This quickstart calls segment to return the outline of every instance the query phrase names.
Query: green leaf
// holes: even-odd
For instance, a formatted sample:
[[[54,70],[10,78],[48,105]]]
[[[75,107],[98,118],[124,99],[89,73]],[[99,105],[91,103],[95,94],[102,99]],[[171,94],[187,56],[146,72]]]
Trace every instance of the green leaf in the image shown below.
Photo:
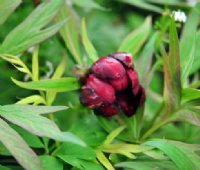
[[[83,1],[77,0],[73,0],[73,3],[83,8],[92,8],[101,10],[105,10],[105,8],[104,8],[98,4],[93,0],[81,0]]]
[[[14,54],[14,55],[18,54],[22,52],[28,48],[40,42],[56,33],[63,25],[67,21],[63,21],[50,27],[43,29],[55,16],[59,9],[63,4],[65,0],[58,0],[56,1],[46,1],[37,7],[24,21],[9,33],[3,42],[0,48],[0,52],[3,53]]]
[[[82,41],[86,51],[89,58],[94,62],[98,60],[98,56],[97,52],[94,47],[92,43],[91,42],[88,37],[87,32],[85,21],[85,19],[82,19]]]
[[[97,158],[99,161],[106,169],[111,170],[116,170],[114,168],[107,157],[105,156],[103,152],[99,151],[96,151],[97,157]]]
[[[188,76],[191,72],[192,66],[193,66],[193,62],[198,62],[194,60],[195,58],[195,54],[196,38],[196,34],[199,22],[200,15],[199,13],[200,9],[196,8],[199,6],[195,6],[197,7],[193,8],[187,19],[187,21],[184,27],[181,38],[180,45],[180,53],[181,69],[182,83],[183,85],[186,83]],[[191,32],[192,32],[192,34],[188,33]]]
[[[120,168],[126,168],[136,170],[146,170],[161,169],[161,168],[163,169],[174,170],[178,170],[174,165],[174,164],[169,161],[134,161],[130,162],[121,162],[115,165],[115,167]]]
[[[65,77],[67,78],[53,79],[43,80],[31,82],[23,82],[16,80],[12,78],[12,81],[17,85],[23,88],[27,89],[36,90],[49,91],[60,92],[69,91],[78,90],[80,87],[79,80],[77,78],[71,77]]]
[[[127,36],[122,42],[118,50],[118,51],[123,52],[129,52],[133,54],[134,55],[139,51],[143,44],[146,40],[151,30],[151,19],[152,18],[148,17],[147,18],[143,24],[135,30],[134,30],[128,35]]]
[[[184,147],[179,144],[182,142],[177,143],[177,144],[168,140],[160,139],[156,139],[154,140],[145,142],[144,145],[147,145],[152,146],[161,150],[175,163],[178,169],[184,170],[193,169],[199,169],[200,159],[197,154],[196,154],[187,147]]]
[[[15,104],[29,104],[34,103],[35,105],[38,104],[46,104],[46,102],[43,97],[42,97],[39,95],[33,95],[22,99]]]
[[[170,114],[172,110],[173,110],[179,107],[181,98],[181,86],[180,67],[180,63],[179,46],[178,37],[175,23],[173,19],[171,19],[170,32],[169,34],[170,38],[170,49],[169,56],[163,52],[164,58],[164,98],[166,106],[166,108],[169,113]]]
[[[188,7],[189,9],[189,4],[185,2],[181,2],[180,0],[169,0],[165,1],[161,0],[144,0],[146,1],[154,4],[158,4],[166,6],[167,5],[173,6],[184,7]]]
[[[66,46],[69,50],[73,56],[77,64],[81,65],[82,63],[82,57],[80,49],[79,38],[78,24],[78,20],[77,16],[78,16],[74,10],[73,9],[71,5],[67,4],[63,6],[56,18],[57,22],[59,22],[69,17],[69,20],[65,26],[60,29],[60,34],[64,41]]]
[[[0,169],[3,170],[12,170],[10,168],[0,165]]]
[[[188,109],[186,108],[187,109],[182,109],[175,114],[174,117],[175,121],[182,121],[187,122],[191,124],[196,126],[200,126],[200,114],[194,110],[193,110],[189,108]]]
[[[156,12],[157,13],[162,13],[163,10],[161,10],[163,9],[156,6],[146,2],[139,0],[118,0],[118,1],[132,5],[137,7],[143,9]]]
[[[61,78],[64,73],[66,65],[66,59],[65,61],[64,57],[56,69],[52,77],[52,79],[56,79]],[[47,105],[51,105],[55,99],[57,94],[55,91],[48,91],[47,94],[46,98],[47,102]]]
[[[39,158],[41,161],[43,168],[43,170],[63,170],[63,166],[62,162],[54,157],[46,155],[42,155],[44,156],[40,156]]]
[[[70,142],[81,145],[86,145],[80,139],[71,133],[69,132],[61,132],[60,130],[54,122],[45,117],[39,115],[43,113],[48,113],[52,112],[56,110],[64,110],[62,109],[66,107],[60,107],[54,108],[56,107],[41,106],[37,106],[17,105],[9,105],[5,106],[1,106],[0,109],[0,115],[9,121],[21,127],[34,134],[42,137],[46,137],[57,140],[61,141]]]
[[[182,95],[182,101],[188,101],[196,99],[200,99],[200,90],[191,88],[185,88],[184,90],[183,88]]]
[[[0,20],[0,25],[2,25],[6,20],[19,5],[22,1],[20,0],[1,0],[0,3],[0,17],[1,15]]]
[[[39,50],[39,46],[36,46],[34,50],[34,52],[32,58],[32,74],[33,78],[32,76],[33,81],[38,81],[39,79],[39,65],[38,56]]]
[[[16,131],[15,131],[4,121],[0,118],[0,136],[1,136],[0,140],[3,144],[15,158],[23,168],[30,170],[42,170],[42,168],[39,160],[36,155],[28,146],[24,141],[19,135]]]
[[[81,147],[81,146],[70,143],[65,143],[63,144],[62,144],[60,148],[57,150],[55,154],[58,156],[62,155],[62,157],[68,156],[70,157],[74,157],[79,159],[90,160],[95,160],[96,156],[95,152],[90,148],[88,147]]]
[[[96,158],[96,154],[95,153],[91,148],[87,147],[83,147],[76,145],[68,143],[64,143],[57,151],[55,154],[56,154],[56,156],[60,158],[67,163],[82,170],[82,169],[84,170],[88,169],[86,170],[103,170],[103,168],[98,164],[94,162]]]

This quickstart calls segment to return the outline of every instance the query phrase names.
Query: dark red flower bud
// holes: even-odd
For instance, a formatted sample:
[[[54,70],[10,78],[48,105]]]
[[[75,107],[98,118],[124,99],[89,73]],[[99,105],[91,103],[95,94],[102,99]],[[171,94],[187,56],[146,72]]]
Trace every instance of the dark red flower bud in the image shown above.
[[[144,104],[145,98],[145,94],[144,90],[140,84],[139,81],[137,72],[133,68],[132,58],[131,54],[118,52],[111,54],[107,57],[100,58],[99,60],[95,62],[91,69],[91,70],[88,74],[84,76],[84,81],[81,81],[83,85],[82,90],[80,97],[80,101],[84,106],[95,109],[95,113],[100,114],[107,117],[115,115],[119,113],[120,111],[126,114],[127,116],[131,116],[135,114],[139,106]]]
[[[93,75],[91,73],[87,79],[86,85],[82,87],[82,92],[80,98],[81,103],[86,106],[92,108],[96,108],[102,105],[110,104],[110,103],[114,102],[115,98],[115,92],[112,86],[100,80]]]
[[[124,64],[124,65],[128,67],[132,67],[133,65],[133,58],[131,54],[130,53],[122,52],[116,52],[118,53],[114,53],[110,54],[110,56],[118,60]]]
[[[120,62],[113,58],[109,57],[104,57],[102,58],[101,58],[93,65],[91,70],[93,74],[99,78],[110,79],[115,79],[123,77],[125,74],[125,70],[123,66]]]

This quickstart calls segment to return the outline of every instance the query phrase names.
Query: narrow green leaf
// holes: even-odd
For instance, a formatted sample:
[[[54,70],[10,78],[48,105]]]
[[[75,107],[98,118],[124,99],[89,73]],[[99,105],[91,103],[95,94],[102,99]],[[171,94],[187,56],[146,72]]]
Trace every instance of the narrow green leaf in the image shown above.
[[[92,8],[101,10],[105,10],[105,8],[104,8],[98,4],[93,0],[82,0],[84,1],[77,0],[73,0],[73,3],[81,7],[86,8]]]
[[[137,7],[143,9],[156,12],[157,13],[162,13],[163,9],[161,8],[146,2],[139,0],[118,0],[118,1],[132,5]]]
[[[163,54],[164,56],[164,95],[166,106],[167,109],[170,114],[171,112],[171,111],[179,107],[181,98],[181,86],[180,67],[180,63],[179,46],[178,37],[175,23],[173,19],[171,21],[169,37],[170,35],[170,49],[169,56],[165,55],[167,54]]]
[[[136,170],[147,170],[162,169],[160,168],[165,169],[174,170],[178,170],[172,162],[166,161],[133,161],[131,162],[122,162],[115,165],[115,167],[120,168],[126,168]]]
[[[24,141],[19,135],[16,131],[15,131],[4,121],[0,118],[0,136],[1,136],[0,140],[3,144],[15,158],[20,164],[20,165],[26,169],[31,170],[43,170],[41,166],[40,162],[36,155],[28,146]]]
[[[43,170],[63,170],[63,163],[61,161],[54,157],[46,155],[42,155],[44,156],[40,156],[39,158],[41,161],[43,168]]]
[[[190,7],[188,3],[187,2],[183,2],[179,0],[165,0],[167,1],[159,0],[144,0],[150,3],[162,5],[166,6],[167,5],[173,6],[184,7],[188,7],[189,8]]]
[[[0,52],[3,53],[14,54],[14,55],[18,54],[22,52],[33,45],[42,41],[52,35],[56,33],[58,30],[63,24],[60,23],[45,29],[43,29],[53,18],[56,14],[61,6],[63,5],[64,1],[65,0],[58,0],[54,1],[46,1],[38,6],[24,21],[9,33],[5,39],[0,47]]]
[[[60,130],[54,122],[45,117],[38,115],[42,112],[43,113],[51,112],[54,110],[53,106],[51,111],[51,107],[43,106],[44,110],[38,111],[40,110],[42,106],[41,105],[39,109],[38,107],[40,106],[33,106],[31,107],[35,107],[35,111],[33,108],[30,112],[30,106],[22,105],[16,106],[18,105],[10,105],[10,107],[6,106],[1,106],[0,109],[0,115],[11,122],[19,126],[36,135],[53,139],[66,142],[69,142],[81,145],[86,145],[80,139],[71,133],[69,132],[61,132]],[[22,111],[17,110],[17,108],[24,108],[24,110]],[[48,110],[45,109],[49,108],[48,109]],[[27,112],[24,111],[28,110],[27,111]]]
[[[85,21],[84,17],[82,20],[82,41],[86,51],[89,58],[94,62],[97,60],[98,60],[98,56],[97,52],[94,47],[92,43],[91,42],[88,37],[87,32]]]
[[[36,90],[49,91],[47,90],[58,92],[70,91],[77,90],[80,88],[79,80],[77,78],[71,77],[67,77],[65,78],[55,79],[43,80],[31,82],[21,82],[12,78],[12,81],[17,85],[21,87],[27,89]]]
[[[143,24],[135,30],[134,30],[128,35],[127,36],[122,42],[118,50],[118,51],[125,52],[129,52],[133,54],[134,55],[138,52],[143,44],[146,40],[151,30],[151,19],[152,18],[148,17],[147,18]]]
[[[42,97],[39,95],[33,95],[22,99],[15,104],[32,104],[30,103],[39,104],[46,104],[46,102],[43,97]]]
[[[20,0],[1,0],[0,3],[0,17],[1,15],[0,20],[0,25],[2,25],[6,20],[19,5],[22,1]]]
[[[182,84],[184,85],[186,82],[187,78],[191,71],[193,64],[193,62],[197,62],[193,59],[195,59],[195,54],[196,38],[196,34],[199,22],[200,16],[200,12],[199,14],[200,8],[199,11],[196,5],[195,9],[194,7],[191,12],[187,18],[187,21],[184,27],[181,38],[180,45],[180,55],[182,79]],[[191,34],[188,32],[192,32],[192,34]],[[188,43],[189,42],[191,43]]]
[[[200,90],[191,88],[185,88],[184,90],[183,88],[182,95],[182,101],[188,101],[196,99],[200,99]]]
[[[57,22],[59,22],[66,18],[69,18],[69,20],[65,26],[60,29],[60,34],[64,41],[66,46],[69,50],[73,56],[76,63],[81,65],[82,63],[82,57],[80,49],[79,39],[78,22],[78,16],[70,4],[65,4],[60,11],[56,18]]]
[[[179,111],[174,115],[174,119],[177,121],[182,121],[187,122],[191,124],[196,126],[200,126],[200,114],[193,110],[188,108],[189,109],[182,109]]]
[[[107,169],[110,170],[116,170],[114,168],[108,159],[104,154],[104,153],[100,151],[96,151],[97,158],[102,165]]]
[[[38,81],[39,79],[39,65],[38,56],[39,50],[39,46],[36,46],[34,50],[34,52],[32,58],[32,72],[33,78],[32,76],[33,80],[34,81]]]
[[[183,147],[179,145],[175,145],[174,143],[169,141],[169,140],[160,139],[156,139],[154,140],[145,142],[144,144],[147,145],[152,146],[161,150],[175,163],[178,168],[178,169],[183,170],[194,169],[198,169],[199,167],[198,165],[200,161],[200,159],[196,154],[189,150],[189,148],[183,148]]]
[[[64,73],[66,65],[66,59],[65,61],[64,57],[56,69],[52,77],[52,79],[57,79],[61,78]],[[53,91],[47,91],[47,97],[46,95],[47,105],[51,105],[55,99],[57,94],[57,92]]]
[[[107,137],[105,141],[104,140],[104,145],[111,144],[114,139],[127,127],[125,126],[121,126],[111,132]]]

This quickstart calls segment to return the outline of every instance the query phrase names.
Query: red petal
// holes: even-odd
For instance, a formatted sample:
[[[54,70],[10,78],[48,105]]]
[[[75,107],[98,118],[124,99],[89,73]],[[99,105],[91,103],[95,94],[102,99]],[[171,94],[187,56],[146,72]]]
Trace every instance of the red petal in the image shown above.
[[[123,77],[125,74],[125,70],[123,66],[120,62],[113,58],[109,57],[105,57],[101,58],[93,65],[91,69],[95,76],[100,77],[98,78],[103,78],[114,79]]]
[[[117,90],[119,91],[122,90],[126,89],[128,85],[128,78],[126,74],[124,77],[116,79],[110,79],[109,82],[112,86],[113,87]]]
[[[116,102],[127,116],[133,116],[131,115],[135,114],[137,107],[137,105],[135,105],[135,99],[133,95],[127,90],[126,91],[122,91],[116,94]]]
[[[93,75],[92,74],[88,76],[90,77],[88,77],[86,86],[87,88],[91,88],[94,92],[95,93],[102,98],[104,104],[105,103],[112,103],[115,99],[115,92],[114,88],[110,85],[104,82],[97,78]]]
[[[132,69],[128,69],[127,72],[127,74],[132,84],[132,91],[135,96],[138,92],[140,88],[139,79],[138,81],[138,76],[137,72]]]
[[[124,64],[124,65],[128,67],[132,67],[133,63],[133,58],[131,54],[130,53],[122,52],[116,52],[118,53],[113,53],[108,56],[110,56],[118,60]]]
[[[121,111],[120,110],[116,108],[113,104],[109,104],[111,105],[104,105],[95,110],[95,112],[103,116],[109,117],[117,114]]]

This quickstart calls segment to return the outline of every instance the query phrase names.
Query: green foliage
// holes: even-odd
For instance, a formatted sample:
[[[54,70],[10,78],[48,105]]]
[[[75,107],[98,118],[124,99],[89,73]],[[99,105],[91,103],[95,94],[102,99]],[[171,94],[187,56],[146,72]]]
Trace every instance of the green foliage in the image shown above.
[[[156,169],[163,170],[167,169],[174,170],[199,169],[200,165],[199,149],[200,145],[199,129],[200,125],[200,77],[199,73],[200,65],[199,31],[200,3],[193,6],[187,0],[118,0],[114,3],[104,0],[77,0],[69,1],[59,0],[55,1],[43,0],[36,6],[37,1],[26,0],[22,2],[18,0],[1,0],[0,5],[0,23],[1,31],[0,36],[2,41],[0,45],[1,103],[17,103],[0,105],[0,156],[9,162],[0,162],[0,169],[11,170],[23,169],[32,170],[59,170],[63,169],[100,170],[106,169],[111,170],[123,169],[144,170]],[[116,116],[109,118],[94,114],[91,109],[84,108],[79,101],[79,94],[81,87],[79,78],[88,72],[91,65],[99,58],[115,51],[122,52],[130,52],[134,57],[134,67],[139,75],[139,80],[146,92],[146,102],[144,107],[140,107],[133,117],[128,118],[120,114]],[[186,24],[177,20],[177,13],[173,10],[185,12],[187,19]],[[19,163],[12,166],[13,158]],[[52,113],[60,111],[57,115]]]

